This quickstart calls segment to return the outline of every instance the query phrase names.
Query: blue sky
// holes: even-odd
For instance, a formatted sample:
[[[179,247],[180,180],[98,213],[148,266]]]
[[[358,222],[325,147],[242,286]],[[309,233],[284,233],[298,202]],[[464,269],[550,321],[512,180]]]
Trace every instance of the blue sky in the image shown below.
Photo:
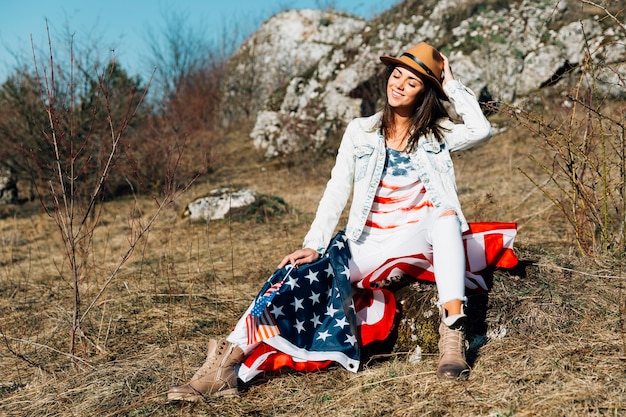
[[[225,30],[234,25],[241,27],[240,31],[254,29],[266,19],[282,10],[307,8],[322,9],[331,8],[370,18],[400,2],[399,0],[105,0],[0,0],[0,81],[4,80],[19,62],[30,64],[32,60],[31,35],[36,50],[47,49],[46,18],[50,27],[53,40],[60,37],[69,30],[73,34],[75,43],[90,42],[96,38],[100,54],[114,50],[118,61],[130,74],[148,78],[152,70],[146,59],[150,33],[164,27],[167,15],[175,14],[189,17],[191,27],[206,30],[209,36],[223,36]]]

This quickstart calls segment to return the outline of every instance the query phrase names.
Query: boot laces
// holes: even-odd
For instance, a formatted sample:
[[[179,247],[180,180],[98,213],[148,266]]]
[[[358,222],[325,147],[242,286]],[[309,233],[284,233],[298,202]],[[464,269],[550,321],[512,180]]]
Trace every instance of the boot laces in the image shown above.
[[[462,328],[454,329],[444,325],[445,329],[441,338],[441,342],[440,355],[443,355],[447,353],[456,352],[464,354],[465,348],[465,341],[464,332]]]
[[[209,353],[209,354],[201,368],[197,370],[196,376],[200,377],[208,373],[218,361],[219,358],[223,356],[224,350],[227,344],[223,342],[217,344],[214,352]]]

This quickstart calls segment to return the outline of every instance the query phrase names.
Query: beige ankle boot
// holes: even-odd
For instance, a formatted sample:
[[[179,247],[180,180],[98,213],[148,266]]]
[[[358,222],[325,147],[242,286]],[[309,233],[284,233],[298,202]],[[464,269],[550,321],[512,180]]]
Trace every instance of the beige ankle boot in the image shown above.
[[[466,316],[462,308],[461,314],[448,317],[443,307],[441,307],[441,321],[439,329],[440,336],[439,343],[440,358],[436,374],[441,379],[465,379],[469,377],[470,368],[466,361],[465,354],[465,328]]]
[[[167,393],[168,400],[178,400],[195,402],[200,401],[205,397],[214,396],[237,396],[237,377],[235,368],[243,359],[244,353],[240,348],[228,342],[224,339],[209,341],[207,358],[203,366],[196,372],[188,383],[180,386],[172,387]]]

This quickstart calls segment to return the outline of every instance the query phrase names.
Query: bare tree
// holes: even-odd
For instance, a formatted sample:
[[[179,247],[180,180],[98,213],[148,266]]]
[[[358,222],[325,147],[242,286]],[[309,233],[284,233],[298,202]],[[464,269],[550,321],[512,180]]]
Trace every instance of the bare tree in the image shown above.
[[[81,344],[102,350],[92,339],[84,326],[85,320],[111,283],[132,255],[137,245],[150,229],[160,213],[172,202],[180,188],[173,186],[171,180],[159,197],[153,197],[157,207],[145,220],[131,215],[128,244],[95,295],[83,300],[82,284],[90,279],[93,266],[89,261],[93,246],[93,235],[99,223],[102,199],[109,181],[116,172],[118,160],[124,155],[124,149],[133,145],[125,137],[137,117],[147,89],[138,88],[112,60],[105,65],[81,68],[76,66],[72,38],[69,45],[69,61],[63,65],[57,65],[51,39],[48,35],[48,61],[39,62],[37,53],[33,53],[35,71],[32,77],[23,77],[14,92],[25,91],[30,99],[23,106],[34,111],[33,121],[28,123],[23,120],[17,122],[24,132],[30,131],[33,140],[22,146],[24,153],[21,163],[27,165],[33,175],[37,176],[38,192],[44,209],[56,224],[63,245],[66,262],[58,266],[59,278],[71,285],[73,297],[69,335],[69,356],[75,366],[82,362],[77,353],[77,346]],[[173,178],[179,154],[171,153],[168,178]]]

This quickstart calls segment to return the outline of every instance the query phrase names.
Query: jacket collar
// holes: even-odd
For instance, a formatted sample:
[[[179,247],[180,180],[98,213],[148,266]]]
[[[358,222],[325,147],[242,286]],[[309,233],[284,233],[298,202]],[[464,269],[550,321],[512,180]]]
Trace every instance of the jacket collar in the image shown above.
[[[376,131],[380,129],[381,125],[382,115],[382,111],[374,114],[375,115],[370,116],[365,119],[365,131],[369,133],[375,132]]]

